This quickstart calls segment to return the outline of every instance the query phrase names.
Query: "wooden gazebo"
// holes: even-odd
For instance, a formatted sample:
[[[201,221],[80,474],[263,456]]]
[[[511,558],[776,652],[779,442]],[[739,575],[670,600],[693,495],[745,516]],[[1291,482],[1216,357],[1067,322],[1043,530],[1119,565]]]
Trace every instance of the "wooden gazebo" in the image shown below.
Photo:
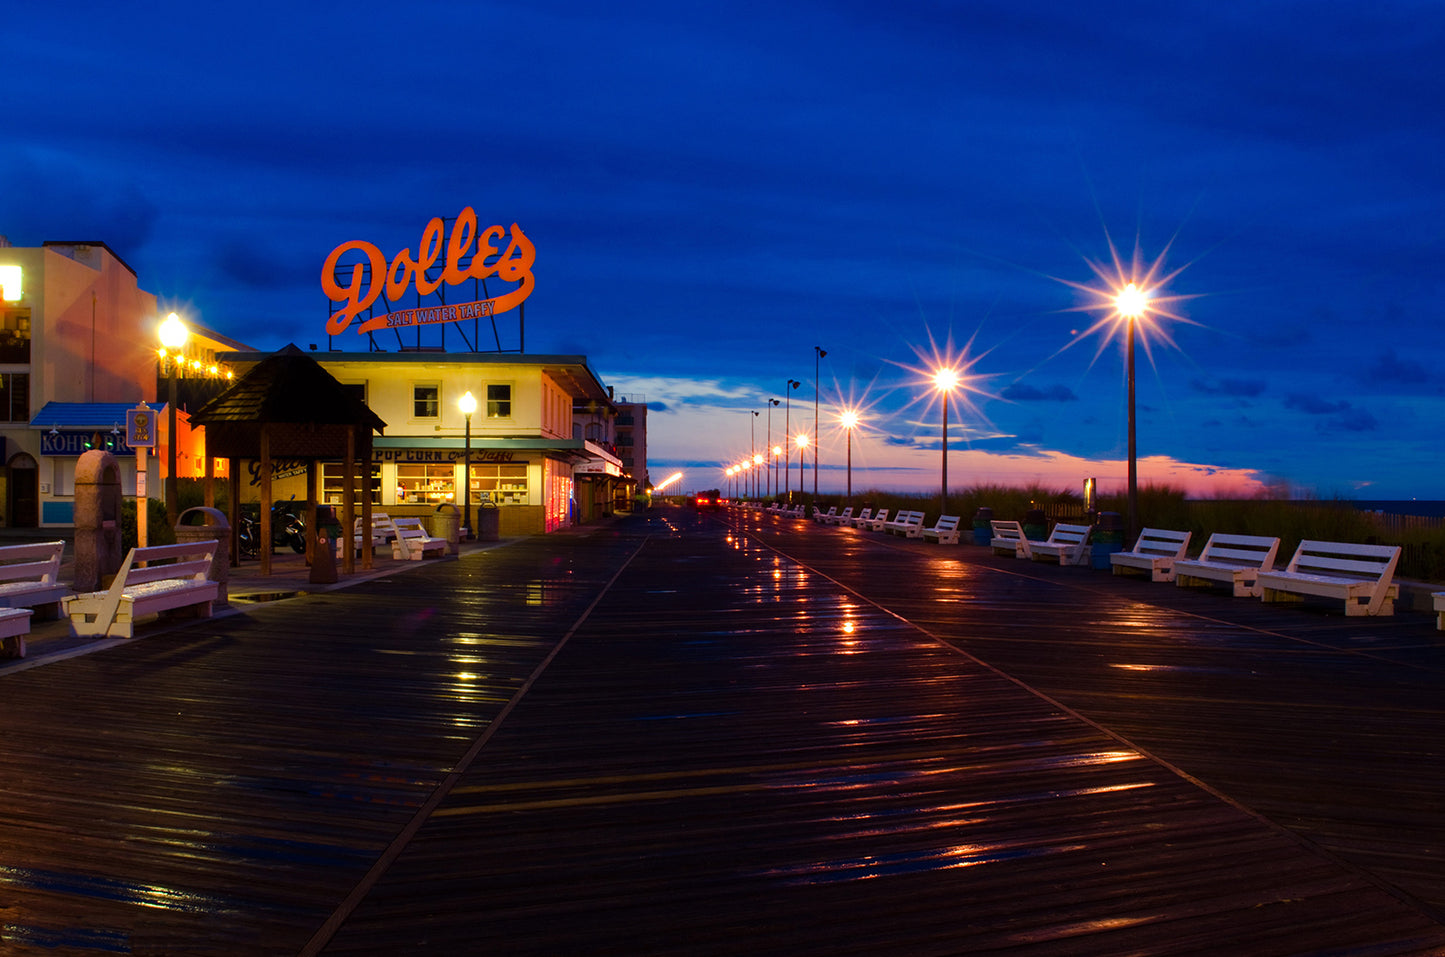
[[[307,472],[307,560],[311,562],[316,544],[319,461],[340,459],[343,464],[342,539],[349,542],[356,517],[358,470],[370,482],[373,432],[381,433],[387,424],[294,343],[258,363],[232,386],[192,414],[191,424],[204,427],[207,456],[229,458],[230,492],[231,558],[237,560],[241,459],[258,461],[260,492],[260,574],[271,574],[271,519],[273,463],[284,460],[305,461]],[[371,495],[362,494],[360,507],[363,529],[371,526]],[[342,548],[342,572],[355,571],[355,548]],[[371,569],[373,560],[371,549],[362,549],[362,568]]]

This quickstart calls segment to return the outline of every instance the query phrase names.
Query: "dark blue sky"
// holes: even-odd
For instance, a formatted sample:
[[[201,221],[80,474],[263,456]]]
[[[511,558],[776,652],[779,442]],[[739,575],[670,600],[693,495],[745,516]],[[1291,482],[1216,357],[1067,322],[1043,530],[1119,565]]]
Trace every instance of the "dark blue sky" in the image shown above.
[[[605,382],[651,402],[653,479],[685,466],[695,488],[749,448],[751,415],[800,378],[792,411],[812,414],[815,345],[822,346],[822,405],[862,398],[868,430],[853,439],[854,486],[935,487],[941,413],[922,375],[934,352],[967,351],[977,393],[950,414],[951,483],[1123,481],[1125,411],[1122,348],[1089,328],[1106,313],[1077,311],[1112,251],[1161,261],[1173,302],[1138,364],[1139,445],[1143,480],[1250,479],[1326,496],[1443,498],[1441,336],[1445,6],[1435,3],[913,3],[629,4],[261,4],[227,8],[193,4],[28,6],[7,14],[8,89],[0,155],[0,231],[17,244],[102,238],[138,271],[142,287],[208,326],[260,347],[326,342],[320,265],[336,244],[363,238],[389,254],[417,244],[426,220],[473,207],[484,224],[518,222],[537,246],[536,287],[525,310],[527,351],[586,354]],[[843,450],[824,413],[822,488],[842,487]]]

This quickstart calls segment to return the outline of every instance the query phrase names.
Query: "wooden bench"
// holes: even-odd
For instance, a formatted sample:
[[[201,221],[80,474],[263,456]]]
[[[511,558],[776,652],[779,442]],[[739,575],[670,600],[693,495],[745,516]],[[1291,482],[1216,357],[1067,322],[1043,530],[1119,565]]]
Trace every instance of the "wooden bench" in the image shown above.
[[[1034,561],[1053,560],[1060,565],[1088,565],[1091,561],[1091,551],[1089,539],[1092,530],[1091,526],[1056,523],[1047,541],[1030,543],[1031,556]]]
[[[26,637],[29,633],[32,610],[28,608],[0,608],[0,657],[11,658],[23,658],[26,654]]]
[[[58,581],[64,545],[63,541],[45,542],[0,546],[0,608],[33,608],[44,619],[60,618],[60,600],[74,591]]]
[[[992,536],[990,543],[993,552],[998,555],[1011,554],[1017,558],[1032,559],[1031,542],[1024,533],[1020,522],[1007,520],[990,520]]]
[[[450,544],[445,538],[435,538],[428,535],[417,517],[402,517],[391,520],[397,536],[392,541],[393,558],[405,560],[420,560],[428,556],[441,557],[447,553]]]
[[[131,549],[107,591],[78,594],[61,599],[75,636],[93,637],[102,636],[133,637],[136,620],[148,615],[184,611],[198,617],[209,617],[218,592],[218,583],[208,578],[218,543],[214,540]]]
[[[906,538],[916,538],[921,537],[925,514],[921,511],[900,510],[893,521],[886,522],[882,528],[885,532],[902,536]]]
[[[1445,592],[1432,593],[1433,607],[1437,614],[1437,630],[1445,631]]]
[[[819,507],[814,506],[812,518],[815,523],[820,524],[828,524],[836,514],[837,510],[837,506],[831,506],[825,514]]]
[[[1303,601],[1304,596],[1338,598],[1344,600],[1346,616],[1392,616],[1399,587],[1392,580],[1401,549],[1397,546],[1389,546],[1313,541],[1302,541],[1285,569],[1259,573],[1263,602]]]
[[[1113,575],[1121,575],[1136,571],[1146,571],[1153,582],[1172,582],[1175,576],[1174,564],[1185,556],[1192,532],[1143,528],[1132,551],[1114,553],[1109,556]]]
[[[921,534],[924,540],[935,540],[940,544],[959,544],[959,524],[962,516],[950,515],[941,515],[933,527],[922,529]]]
[[[882,508],[877,510],[870,518],[856,521],[854,526],[872,531],[881,531],[886,525],[889,518],[890,510],[886,508]]]
[[[1280,543],[1279,537],[1238,535],[1214,533],[1209,538],[1197,559],[1180,559],[1174,563],[1175,584],[1180,587],[1209,586],[1216,582],[1231,584],[1234,597],[1260,597],[1262,590],[1258,580],[1260,572],[1272,570]]]
[[[850,525],[855,507],[849,506],[842,512],[828,519],[826,524],[839,525]]]
[[[867,522],[871,519],[872,513],[872,508],[864,508],[861,513],[851,518],[848,524],[856,528],[864,527]]]

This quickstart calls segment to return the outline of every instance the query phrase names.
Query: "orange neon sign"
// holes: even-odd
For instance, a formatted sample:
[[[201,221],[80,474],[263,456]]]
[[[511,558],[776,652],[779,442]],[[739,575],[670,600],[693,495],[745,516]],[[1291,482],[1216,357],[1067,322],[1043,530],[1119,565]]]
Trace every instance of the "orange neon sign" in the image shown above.
[[[440,217],[431,219],[423,230],[416,257],[405,248],[388,263],[376,245],[358,239],[341,244],[328,255],[321,273],[322,288],[330,300],[344,305],[328,318],[326,329],[331,336],[345,332],[357,315],[373,306],[384,288],[388,300],[395,302],[414,284],[419,295],[432,295],[442,283],[455,286],[469,279],[481,280],[495,274],[504,281],[520,283],[517,289],[500,296],[475,302],[398,310],[366,320],[357,331],[363,333],[382,329],[454,321],[492,315],[517,307],[533,290],[534,245],[514,222],[505,251],[497,245],[507,232],[499,225],[490,226],[479,234],[475,210],[464,207],[445,242],[446,256],[440,279],[432,280],[427,275],[442,255],[444,224]],[[343,255],[354,252],[364,255],[370,268],[369,278],[362,262],[353,263],[347,285],[337,283],[337,270]],[[462,265],[470,253],[470,264]],[[497,257],[490,266],[486,260]]]

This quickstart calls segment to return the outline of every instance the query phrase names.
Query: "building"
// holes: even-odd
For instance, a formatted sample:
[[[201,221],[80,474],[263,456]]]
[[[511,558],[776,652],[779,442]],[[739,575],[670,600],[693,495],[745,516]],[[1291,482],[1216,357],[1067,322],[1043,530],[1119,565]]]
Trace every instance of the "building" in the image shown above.
[[[633,477],[635,487],[646,490],[652,486],[647,468],[647,410],[646,397],[639,395],[617,396],[616,443],[619,457],[625,472]]]
[[[622,464],[601,435],[590,439],[576,430],[575,408],[613,409],[609,393],[582,356],[414,351],[353,353],[322,351],[310,355],[387,423],[384,433],[373,440],[371,495],[373,505],[395,515],[427,515],[442,507],[498,508],[499,533],[505,536],[548,532],[584,519],[577,509],[577,472],[598,461],[620,473]],[[304,463],[272,462],[272,479],[278,498],[306,499]],[[340,504],[343,468],[339,462],[322,464],[320,503]],[[222,353],[218,359],[242,374],[265,353]],[[242,490],[259,488],[259,476],[242,477]],[[460,400],[470,393],[476,409],[467,417]],[[469,488],[461,483],[468,450],[471,462]]]
[[[0,438],[4,444],[0,483],[0,524],[9,527],[69,526],[73,519],[74,467],[79,455],[91,448],[106,448],[121,456],[123,492],[136,494],[135,451],[125,445],[125,411],[144,401],[156,405],[160,375],[157,351],[158,308],[155,295],[139,288],[136,273],[102,241],[45,242],[39,247],[16,247],[0,236]],[[224,384],[224,372],[212,356],[216,347],[238,348],[235,342],[196,326],[184,352],[186,368],[177,372],[195,387],[215,388]],[[196,475],[204,473],[204,456],[199,437],[190,435],[183,416],[178,417],[178,463],[188,463]],[[159,490],[171,437],[164,433],[147,468],[148,488]]]

